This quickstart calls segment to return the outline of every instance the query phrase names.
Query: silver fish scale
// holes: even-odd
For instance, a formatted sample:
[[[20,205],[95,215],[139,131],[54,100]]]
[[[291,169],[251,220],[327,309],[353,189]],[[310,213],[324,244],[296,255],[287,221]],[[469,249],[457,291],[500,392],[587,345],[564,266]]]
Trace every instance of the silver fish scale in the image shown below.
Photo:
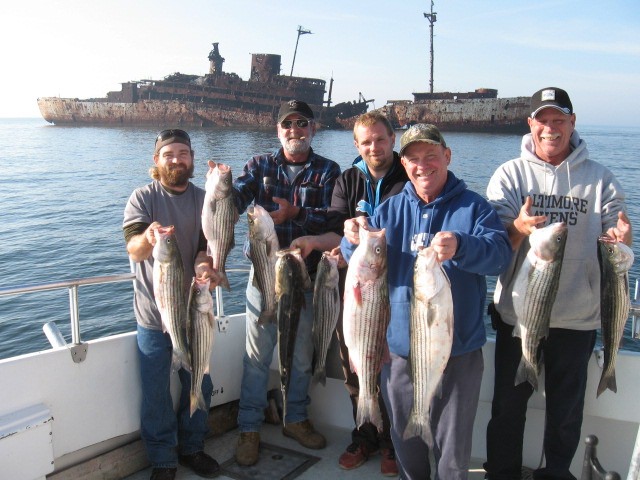
[[[254,276],[257,287],[262,295],[262,305],[261,312],[258,323],[262,324],[275,323],[276,319],[276,313],[275,284],[276,280],[275,261],[276,252],[269,250],[268,242],[259,238],[250,237],[250,255],[252,263],[254,267]]]
[[[360,369],[358,373],[359,385],[359,393],[356,423],[358,427],[368,421],[382,429],[382,421],[377,399],[377,378],[381,368],[382,360],[382,352],[386,339],[386,333],[389,320],[389,301],[386,274],[374,282],[368,282],[361,285],[362,306],[356,309],[353,321],[353,336],[355,348],[355,354],[359,356]]]
[[[525,296],[524,313],[524,318],[518,322],[514,331],[514,336],[519,336],[522,340],[522,347],[523,357],[516,376],[516,385],[528,380],[537,391],[538,387],[537,378],[539,374],[539,366],[537,358],[537,352],[540,341],[548,336],[551,312],[557,293],[562,265],[562,257],[540,269],[533,268],[529,275],[529,282]]]
[[[202,386],[203,376],[208,373],[214,336],[213,301],[207,283],[200,287],[192,285],[189,303],[189,324],[187,330],[189,345],[189,352],[192,368],[190,398],[190,412],[192,416],[198,408],[206,411],[206,404],[202,394]]]
[[[597,397],[608,388],[614,392],[618,392],[615,375],[615,369],[617,353],[624,331],[630,308],[630,298],[628,282],[628,270],[617,272],[611,257],[614,253],[608,251],[609,248],[617,248],[607,244],[599,243],[599,256],[601,276],[601,307],[602,339],[604,350],[604,365],[597,391]]]
[[[417,255],[414,271],[414,283],[410,316],[410,362],[413,385],[413,405],[407,426],[403,435],[405,439],[418,435],[432,448],[433,438],[430,421],[430,404],[437,392],[445,369],[449,359],[453,342],[453,303],[448,278],[437,262],[435,252],[430,249],[424,249]]]
[[[314,381],[326,385],[326,355],[339,318],[340,310],[339,277],[337,265],[337,256],[331,259],[325,253],[319,262],[315,281],[313,301],[314,313],[313,332],[314,354]]]
[[[214,269],[226,277],[225,265],[228,254],[235,244],[234,235],[234,231],[236,216],[236,208],[231,195],[215,200],[215,211],[207,213],[212,215],[211,227],[205,233],[208,245],[208,254],[212,259]]]
[[[173,242],[169,247],[173,249],[168,257],[168,261],[155,260],[155,257],[164,258],[164,255],[154,254],[153,279],[155,300],[165,329],[170,335],[174,351],[174,359],[182,363],[184,367],[189,368],[188,351],[183,331],[186,309],[184,287],[184,269],[174,236],[171,237]],[[161,245],[155,244],[159,251],[162,247]]]

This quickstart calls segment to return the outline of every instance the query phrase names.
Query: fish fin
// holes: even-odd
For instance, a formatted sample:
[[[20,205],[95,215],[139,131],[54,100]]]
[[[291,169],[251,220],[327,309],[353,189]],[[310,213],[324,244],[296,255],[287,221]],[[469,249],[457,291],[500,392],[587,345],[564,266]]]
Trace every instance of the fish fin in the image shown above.
[[[617,385],[615,373],[615,369],[611,374],[607,375],[603,372],[597,390],[597,397],[599,397],[607,388],[617,394]]]
[[[325,369],[316,369],[314,373],[312,381],[315,384],[321,383],[324,386],[326,386],[326,373]]]
[[[218,272],[221,276],[220,285],[223,287],[228,291],[230,291],[230,285],[226,273],[223,268],[223,270]]]
[[[207,411],[206,406],[202,393],[200,392],[197,393],[191,392],[190,397],[190,416],[193,417],[194,413],[199,409],[203,411]]]
[[[353,286],[352,290],[353,292],[353,297],[357,305],[360,306],[362,305],[362,292],[361,287],[359,282],[356,282]]]
[[[403,441],[417,436],[421,437],[431,450],[432,450],[434,441],[428,416],[424,419],[420,418],[417,414],[411,412],[411,416],[403,434]]]
[[[382,421],[381,411],[376,397],[367,397],[360,392],[358,399],[356,421],[357,429],[365,423],[369,422],[377,427],[378,431],[382,431],[383,426]]]
[[[535,366],[522,357],[516,373],[515,381],[514,385],[518,385],[527,381],[530,383],[534,390],[538,391],[538,375]]]
[[[277,319],[276,312],[262,311],[259,316],[258,320],[258,324],[261,325],[267,325],[272,323],[276,323]]]

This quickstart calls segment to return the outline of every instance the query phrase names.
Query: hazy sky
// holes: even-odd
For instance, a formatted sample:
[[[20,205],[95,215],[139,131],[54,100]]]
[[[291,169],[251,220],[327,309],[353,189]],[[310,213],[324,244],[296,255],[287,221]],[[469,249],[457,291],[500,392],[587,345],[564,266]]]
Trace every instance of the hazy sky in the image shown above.
[[[360,91],[379,108],[390,99],[412,99],[412,93],[429,90],[429,23],[422,14],[430,10],[430,0],[327,0],[316,2],[241,0],[25,0],[8,2],[2,7],[0,117],[40,117],[36,101],[40,95],[85,98],[106,96],[107,91],[119,90],[121,82],[142,79],[160,79],[175,72],[201,75],[208,72],[208,53],[216,41],[225,60],[223,70],[248,78],[252,53],[270,53],[282,55],[282,74],[289,74],[299,25],[313,33],[300,37],[293,75],[334,80],[333,102],[356,100]],[[514,0],[436,0],[434,91],[471,91],[481,87],[498,89],[499,97],[528,96],[543,86],[563,87],[570,93],[579,124],[640,126],[640,2],[636,0],[541,0],[537,2]]]

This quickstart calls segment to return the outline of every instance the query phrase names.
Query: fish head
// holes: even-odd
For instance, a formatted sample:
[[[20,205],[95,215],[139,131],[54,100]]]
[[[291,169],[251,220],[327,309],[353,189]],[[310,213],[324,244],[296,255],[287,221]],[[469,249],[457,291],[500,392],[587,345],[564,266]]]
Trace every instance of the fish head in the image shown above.
[[[316,285],[319,281],[325,286],[337,286],[339,281],[338,265],[339,255],[334,255],[329,252],[323,252],[322,256],[318,264],[316,279]]]
[[[431,247],[419,247],[414,266],[414,292],[425,297],[427,299],[433,298],[445,285],[448,281],[445,273],[437,259],[437,252]]]
[[[562,260],[566,243],[568,232],[567,224],[563,222],[556,222],[541,228],[534,230],[529,237],[530,246],[536,257],[543,262],[552,262]]]
[[[634,254],[631,248],[625,244],[614,239],[607,235],[603,235],[598,238],[598,257],[600,262],[608,262],[613,270],[618,275],[622,275],[627,273],[633,264],[634,260]]]
[[[210,278],[204,278],[194,277],[191,286],[189,303],[190,307],[200,312],[205,312],[212,311],[213,307],[213,299],[209,289],[210,289]]]
[[[209,170],[206,175],[205,190],[211,193],[218,199],[225,198],[231,194],[233,184],[232,171],[230,166],[222,163],[216,163],[214,167]]]
[[[275,226],[273,220],[267,211],[259,205],[254,205],[247,208],[247,218],[249,230],[249,236],[252,238],[264,240],[271,236],[275,231]]]
[[[375,230],[376,229],[366,230],[361,227],[359,231],[360,245],[356,248],[364,250],[360,258],[359,267],[360,272],[358,276],[363,280],[377,278],[386,273],[387,265],[387,247],[385,234],[386,230],[384,228]]]
[[[156,242],[153,248],[153,257],[156,261],[165,262],[169,262],[174,256],[179,255],[179,251],[175,234],[175,226],[169,226],[167,227],[159,227],[154,232]]]

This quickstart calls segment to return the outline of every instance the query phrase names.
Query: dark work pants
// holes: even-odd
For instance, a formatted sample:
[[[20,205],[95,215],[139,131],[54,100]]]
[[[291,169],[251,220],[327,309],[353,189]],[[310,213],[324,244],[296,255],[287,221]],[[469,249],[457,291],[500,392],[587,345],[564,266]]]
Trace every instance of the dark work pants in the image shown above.
[[[588,363],[595,344],[596,332],[551,328],[547,339],[543,341],[541,349],[545,373],[546,418],[544,437],[544,453],[546,466],[534,472],[534,479],[575,479],[569,468],[580,441]],[[492,406],[492,417],[487,427],[487,462],[484,466],[490,480],[502,480],[521,479],[523,439],[525,427],[527,404],[533,393],[533,388],[527,381],[515,387],[514,382],[517,369],[522,355],[521,339],[512,336],[513,327],[501,321],[495,314],[493,323],[497,328],[496,338],[494,394]]]

